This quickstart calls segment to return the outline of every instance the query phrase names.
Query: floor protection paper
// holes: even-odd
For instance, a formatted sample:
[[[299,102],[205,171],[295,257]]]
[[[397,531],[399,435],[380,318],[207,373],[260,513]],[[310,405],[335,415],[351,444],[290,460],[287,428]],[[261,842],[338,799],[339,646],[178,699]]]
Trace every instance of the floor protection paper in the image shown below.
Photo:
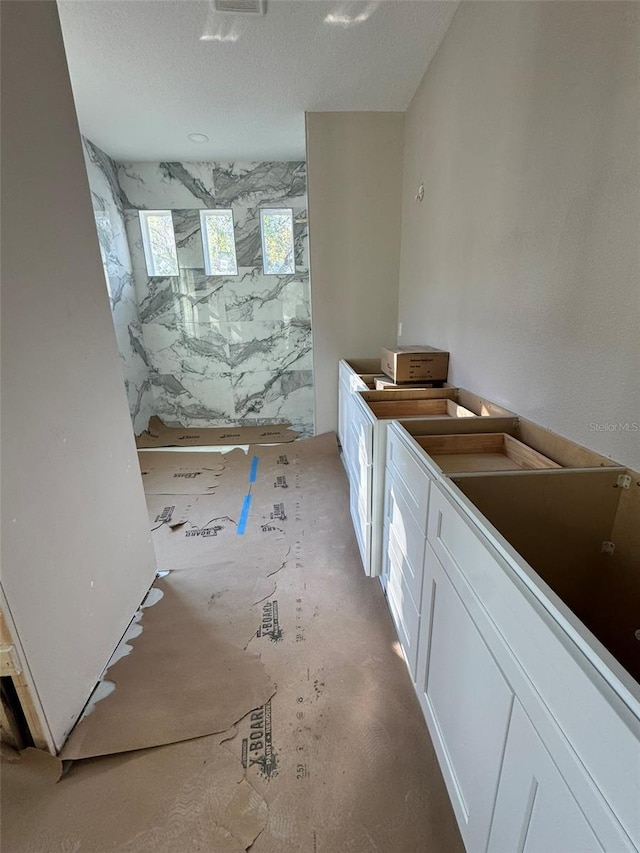
[[[8,853],[90,853],[180,853],[188,851],[207,853],[244,853],[267,824],[268,810],[264,800],[243,777],[242,765],[220,744],[224,735],[205,737],[153,749],[76,762],[61,779],[62,764],[59,759],[37,750],[27,750],[2,762],[2,849]]]
[[[284,455],[260,458],[246,534],[261,542],[277,541],[287,546],[286,558],[276,575],[274,593],[263,601],[248,648],[259,652],[278,689],[268,702],[253,709],[237,726],[237,736],[226,745],[241,761],[251,784],[264,796],[269,808],[269,822],[251,849],[257,853],[335,853],[415,853],[420,850],[455,852],[463,849],[438,765],[378,581],[364,576],[350,521],[347,483],[332,435],[294,444]]]
[[[136,443],[139,448],[178,446],[183,447],[282,443],[292,442],[299,437],[299,433],[291,429],[289,423],[238,427],[234,426],[216,428],[174,427],[166,426],[159,417],[153,416],[146,431],[136,438]]]
[[[206,773],[202,751],[209,742],[227,753],[231,769],[257,794],[266,811],[262,827],[251,841],[251,853],[457,853],[463,849],[440,771],[378,581],[363,574],[349,514],[348,486],[333,434],[277,447],[259,447],[224,455],[214,490],[206,494],[149,494],[150,525],[158,559],[169,573],[153,586],[161,601],[144,610],[142,634],[131,641],[132,651],[106,673],[118,686],[71,735],[69,755],[132,748],[136,738],[157,729],[176,740],[190,736],[184,722],[192,705],[199,723],[216,718],[216,728],[235,715],[226,733],[177,742],[168,746],[75,763],[58,788],[87,766],[115,768],[130,759],[140,786],[160,770],[154,763],[164,752],[191,760],[198,780]],[[228,837],[198,835],[199,847],[181,839],[167,846],[160,830],[157,850],[234,850]],[[189,700],[168,712],[171,694],[180,690],[176,676],[182,666],[194,677]],[[171,812],[180,832],[180,810],[187,809],[186,782],[167,778],[179,805]],[[136,849],[117,827],[117,841],[88,849],[97,851],[146,850],[146,836]],[[154,668],[153,690],[141,691],[136,678]],[[227,797],[238,787],[221,776],[214,789]],[[212,817],[212,831],[239,836],[226,822]],[[179,471],[178,453],[164,454],[164,471]],[[69,809],[84,801],[80,785],[64,804]],[[139,712],[154,703],[165,707],[154,716]],[[186,833],[201,832],[199,822],[188,818]],[[131,839],[140,828],[134,821],[128,826]],[[208,808],[196,797],[201,817]]]

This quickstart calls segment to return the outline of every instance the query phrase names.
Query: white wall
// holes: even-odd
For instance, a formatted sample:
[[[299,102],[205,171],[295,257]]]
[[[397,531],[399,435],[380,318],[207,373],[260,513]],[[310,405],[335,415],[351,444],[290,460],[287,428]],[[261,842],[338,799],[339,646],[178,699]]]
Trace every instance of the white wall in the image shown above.
[[[401,343],[428,343],[451,351],[451,381],[481,393],[566,436],[633,467],[640,468],[640,433],[619,429],[618,424],[640,423],[640,191],[639,5],[631,3],[517,3],[463,2],[408,111],[406,125],[399,319],[403,324]],[[422,204],[413,199],[421,180],[426,186]]]
[[[397,306],[404,113],[315,113],[307,113],[307,152],[315,399],[316,434],[337,429],[337,363],[340,358],[379,357],[381,347],[395,344],[397,329]]]
[[[2,2],[2,463],[2,583],[48,725],[58,747],[73,723],[154,576],[155,566],[139,469],[102,268],[80,140],[55,2]]]

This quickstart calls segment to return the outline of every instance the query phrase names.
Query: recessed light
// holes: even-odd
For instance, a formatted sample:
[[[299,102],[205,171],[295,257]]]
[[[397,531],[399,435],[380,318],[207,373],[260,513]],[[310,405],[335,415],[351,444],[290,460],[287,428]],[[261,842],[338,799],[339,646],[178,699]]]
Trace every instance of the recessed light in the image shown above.
[[[190,133],[187,137],[191,142],[196,143],[205,143],[209,141],[209,137],[207,135],[200,133]]]

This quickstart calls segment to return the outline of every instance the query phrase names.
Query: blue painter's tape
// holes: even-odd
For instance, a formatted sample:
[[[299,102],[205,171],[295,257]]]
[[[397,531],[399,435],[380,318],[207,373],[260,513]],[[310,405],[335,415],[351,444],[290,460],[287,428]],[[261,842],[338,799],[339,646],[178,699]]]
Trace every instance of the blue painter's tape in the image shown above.
[[[257,470],[259,459],[260,457],[254,456],[252,460],[250,472],[249,477],[249,482],[252,483],[256,481]]]
[[[246,528],[247,521],[252,497],[251,494],[247,494],[244,499],[243,505],[240,516],[237,528],[237,535],[244,535]]]

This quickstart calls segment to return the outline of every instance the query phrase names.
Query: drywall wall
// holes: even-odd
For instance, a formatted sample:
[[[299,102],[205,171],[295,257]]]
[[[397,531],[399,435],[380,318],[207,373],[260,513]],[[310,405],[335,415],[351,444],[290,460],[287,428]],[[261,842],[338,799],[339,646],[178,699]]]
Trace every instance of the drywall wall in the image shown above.
[[[2,507],[2,584],[54,743],[60,746],[155,575],[155,565],[140,474],[102,268],[81,144],[55,2],[11,2],[1,3],[2,47]]]
[[[117,175],[118,165],[104,152],[87,139],[83,137],[83,148],[104,272],[109,296],[109,300],[132,422],[136,436],[146,430],[151,416],[155,414],[148,356],[144,346],[135,288],[131,255],[127,239],[125,217]]]
[[[638,469],[640,462],[640,275],[638,229],[640,218],[640,164],[639,35],[640,5],[633,3],[483,3],[463,3],[408,110],[406,125],[399,316],[404,328],[400,343],[428,343],[451,351],[450,381],[476,391],[576,441]],[[426,189],[423,203],[414,200],[421,181]]]
[[[311,275],[313,347],[316,412],[316,433],[337,429],[338,359],[379,357],[381,348],[395,342],[397,331],[397,308],[404,113],[364,112],[310,113],[306,116]]]

